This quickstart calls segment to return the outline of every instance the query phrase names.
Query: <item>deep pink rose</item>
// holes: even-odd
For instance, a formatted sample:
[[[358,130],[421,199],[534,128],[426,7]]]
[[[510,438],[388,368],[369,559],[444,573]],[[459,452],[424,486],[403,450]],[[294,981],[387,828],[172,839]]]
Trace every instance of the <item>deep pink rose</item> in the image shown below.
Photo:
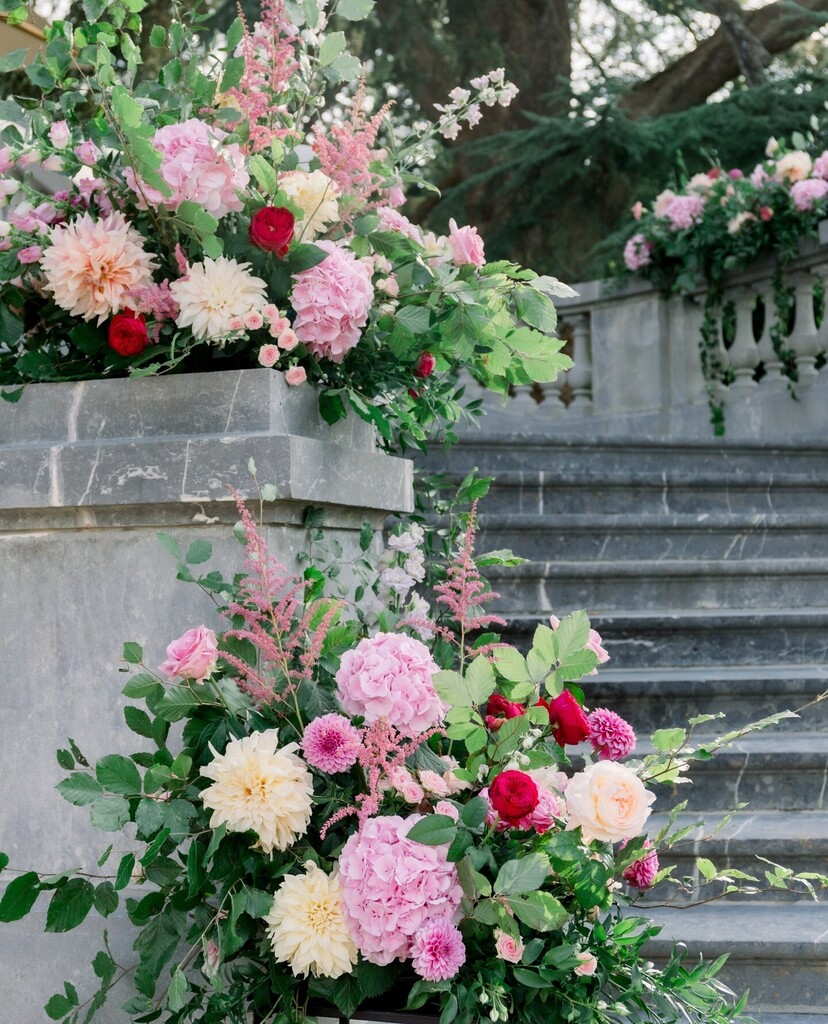
[[[189,630],[166,648],[167,659],[159,667],[159,671],[170,678],[180,677],[187,679],[201,680],[208,676],[215,668],[218,656],[217,640],[214,631],[202,625]]]
[[[538,705],[543,706],[547,709],[555,740],[560,746],[575,745],[582,742],[590,736],[590,724],[586,714],[570,690],[565,690],[550,703],[542,699],[538,701]]]
[[[522,705],[509,701],[501,695],[495,693],[489,698],[484,715],[487,727],[494,731],[499,730],[506,720],[521,716],[526,712]]]
[[[491,784],[488,791],[488,800],[501,819],[506,822],[517,827],[521,818],[529,814],[536,808],[539,801],[539,790],[535,781],[523,771],[507,770],[498,775]]]

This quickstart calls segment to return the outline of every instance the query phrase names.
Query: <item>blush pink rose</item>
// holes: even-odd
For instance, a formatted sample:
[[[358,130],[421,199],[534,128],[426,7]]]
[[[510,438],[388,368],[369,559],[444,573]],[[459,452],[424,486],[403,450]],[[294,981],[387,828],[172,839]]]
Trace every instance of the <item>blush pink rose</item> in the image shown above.
[[[597,967],[597,958],[591,953],[587,951],[577,953],[577,958],[581,961],[578,967],[573,970],[576,975],[588,977],[594,975]]]
[[[456,266],[471,265],[479,268],[485,264],[484,246],[483,242],[478,234],[477,229],[471,226],[458,227],[455,220],[451,219],[449,223],[450,227],[449,243],[452,254],[452,261]]]
[[[277,346],[272,344],[262,346],[259,351],[258,356],[258,362],[264,367],[271,368],[278,362],[281,354]]]
[[[65,119],[52,124],[48,132],[49,138],[55,148],[61,150],[67,146],[71,138],[71,132]]]
[[[215,632],[203,625],[189,630],[179,638],[171,643],[166,650],[167,658],[159,667],[159,671],[170,678],[178,677],[188,679],[201,680],[207,677],[215,668],[219,656]]]
[[[516,939],[497,928],[495,931],[496,940],[495,944],[497,956],[501,959],[513,964],[520,963],[524,950],[524,945],[521,939]]]
[[[286,383],[291,386],[297,386],[306,382],[307,378],[306,370],[300,366],[291,367],[286,373],[285,376]]]

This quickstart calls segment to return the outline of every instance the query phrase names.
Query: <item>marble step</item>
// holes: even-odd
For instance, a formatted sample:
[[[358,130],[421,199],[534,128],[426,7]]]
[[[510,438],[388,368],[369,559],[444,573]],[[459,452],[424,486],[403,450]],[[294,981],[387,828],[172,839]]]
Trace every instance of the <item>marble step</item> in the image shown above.
[[[759,558],[828,557],[828,504],[822,512],[707,512],[677,513],[557,514],[551,511],[540,513],[490,513],[485,506],[481,515],[477,546],[478,553],[508,547],[521,557],[593,561],[605,564],[614,561],[713,559],[737,561]]]
[[[821,664],[805,665],[785,663],[753,666],[730,665],[615,668],[615,649],[606,641],[612,659],[595,675],[580,681],[589,708],[606,706],[629,721],[640,736],[646,736],[656,729],[686,725],[689,718],[703,714],[725,713],[726,720],[705,723],[697,728],[696,735],[727,731],[781,711],[802,708],[828,690],[828,666]],[[775,728],[779,731],[794,732],[828,730],[828,702],[828,698],[804,710],[799,718],[785,719]]]
[[[664,607],[658,610],[638,610],[630,606],[610,612],[590,612],[591,623],[600,632],[613,659],[611,665],[615,669],[674,667],[749,666],[782,663],[789,665],[824,664],[828,659],[828,607],[785,609],[770,604],[763,608],[710,610]],[[548,613],[528,614],[525,610],[506,613],[507,626],[503,630],[504,637],[524,650],[528,649],[537,623],[548,621]],[[557,609],[560,616],[580,606],[576,603]]]
[[[712,960],[725,953],[731,954],[720,976],[737,993],[750,989],[749,1006],[755,1014],[819,1015],[828,1009],[828,910],[824,904],[801,902],[785,904],[768,901],[733,903],[719,901],[692,908],[653,909],[647,912],[664,928],[645,948],[658,963],[668,955],[674,941],[685,944],[690,954],[688,963],[700,954]],[[760,1016],[760,1020],[773,1024],[772,1017]]]
[[[500,596],[494,607],[502,614],[519,613],[558,614],[570,608],[584,607],[593,612],[612,611],[628,608],[656,610],[662,608],[719,611],[729,608],[747,609],[773,606],[791,609],[819,606],[828,593],[828,558],[797,557],[780,559],[759,558],[735,561],[694,559],[617,561],[534,561],[515,567],[492,566],[486,570],[491,586]]]
[[[813,899],[806,886],[800,883],[793,886],[791,891],[773,888],[764,875],[773,868],[757,858],[761,857],[799,873],[813,872],[828,876],[828,810],[787,812],[781,811],[755,811],[749,809],[738,813],[720,831],[715,831],[723,816],[715,814],[705,815],[703,822],[672,848],[661,854],[661,868],[675,864],[674,877],[680,879],[691,878],[690,891],[686,892],[669,882],[664,882],[640,895],[636,905],[642,910],[663,903],[680,904],[707,899],[724,891],[725,883],[706,883],[696,866],[696,858],[704,857],[712,861],[718,870],[736,869],[755,876],[758,880],[755,885],[764,891],[759,895],[727,895],[727,902],[751,900],[789,902]],[[681,814],[673,826],[673,830],[700,822],[700,815]],[[648,831],[651,835],[668,823],[665,815],[655,814],[648,823]],[[821,900],[828,898],[828,891],[813,883]]]

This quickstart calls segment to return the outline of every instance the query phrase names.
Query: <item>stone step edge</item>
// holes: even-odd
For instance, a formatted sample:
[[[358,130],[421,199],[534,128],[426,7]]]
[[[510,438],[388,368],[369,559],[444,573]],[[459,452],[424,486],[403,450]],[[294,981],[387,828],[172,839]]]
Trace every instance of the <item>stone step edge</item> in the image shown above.
[[[632,668],[614,668],[611,662],[599,668],[597,676],[585,681],[590,685],[608,684],[617,687],[630,687],[630,696],[635,697],[640,696],[633,691],[637,685],[656,685],[669,689],[676,689],[697,686],[701,688],[710,683],[721,683],[736,688],[732,692],[745,692],[750,693],[775,681],[789,681],[812,685],[824,682],[828,687],[828,665],[821,663],[765,663],[750,666],[734,665],[719,665],[689,666],[685,665]],[[641,697],[653,697],[652,693],[642,693]]]
[[[658,612],[650,610],[617,609],[589,612],[593,626],[599,624],[605,629],[620,625],[634,625],[654,631],[675,631],[677,624],[686,629],[721,629],[725,626],[781,626],[785,628],[806,628],[810,630],[821,626],[828,627],[828,606],[811,606],[798,609],[762,608],[664,609]],[[500,613],[507,623],[507,628],[522,628],[533,631],[538,623],[549,623],[549,612],[519,612],[514,610]],[[562,616],[574,608],[560,610],[558,614]]]
[[[565,530],[582,534],[613,532],[624,533],[639,533],[653,529],[703,533],[718,532],[725,533],[766,530],[784,532],[803,530],[828,531],[828,508],[823,512],[808,513],[777,511],[728,513],[678,512],[650,513],[588,513],[584,515],[546,511],[539,513],[481,513],[478,522],[479,536],[493,531],[540,532],[547,530]]]
[[[678,816],[672,827],[672,832],[703,820],[703,824],[690,833],[675,847],[664,851],[664,860],[668,863],[675,857],[683,858],[710,855],[710,851],[716,851],[716,856],[751,856],[751,847],[761,845],[765,850],[774,851],[773,856],[796,856],[802,859],[825,858],[828,847],[828,810],[789,811],[747,810],[735,812],[728,824],[709,838],[705,839],[726,815],[720,811],[692,813],[684,812]],[[647,830],[651,836],[668,824],[669,816],[659,811],[648,819]],[[797,848],[796,843],[808,843],[808,848]],[[701,843],[701,847],[694,849],[696,843]]]
[[[562,577],[599,578],[603,580],[614,577],[639,579],[653,577],[786,576],[828,576],[828,558],[762,558],[731,560],[712,559],[687,558],[647,560],[531,560],[519,566],[488,566],[485,573],[491,580],[530,579],[558,579]]]
[[[647,472],[616,468],[606,472],[587,472],[564,469],[537,470],[533,469],[499,471],[496,467],[478,470],[478,476],[494,476],[494,486],[502,489],[520,487],[546,487],[560,490],[562,486],[605,490],[630,487],[664,490],[695,490],[701,488],[756,489],[782,491],[791,488],[823,491],[828,481],[828,474],[810,472],[804,473],[788,472],[783,475],[760,471],[731,476],[724,472],[718,473],[707,468],[696,472],[686,468]],[[437,470],[445,475],[447,482],[459,482],[467,474],[462,470]]]
[[[592,436],[580,434],[576,437],[557,437],[539,432],[506,431],[494,433],[479,432],[473,435],[463,435],[455,446],[454,450],[472,449],[476,452],[488,448],[538,448],[547,453],[557,450],[566,451],[584,450],[594,454],[595,449],[620,450],[626,453],[661,451],[669,452],[684,451],[705,453],[716,452],[726,458],[741,454],[759,454],[769,457],[778,452],[789,454],[828,454],[828,444],[823,434],[789,441],[780,440],[744,439],[728,442],[726,438],[707,438],[679,439],[644,438],[639,435],[616,434],[611,437],[599,435]]]

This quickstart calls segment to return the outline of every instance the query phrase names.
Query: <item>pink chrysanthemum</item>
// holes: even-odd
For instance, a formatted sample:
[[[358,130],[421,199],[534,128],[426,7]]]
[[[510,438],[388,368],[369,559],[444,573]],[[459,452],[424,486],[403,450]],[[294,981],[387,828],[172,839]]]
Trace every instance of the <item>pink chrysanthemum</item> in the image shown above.
[[[632,236],[627,242],[624,248],[623,257],[627,270],[636,271],[650,265],[652,261],[651,251],[653,246],[641,233]]]
[[[162,155],[160,174],[172,193],[168,196],[140,181],[129,167],[124,173],[129,187],[138,194],[141,200],[174,211],[185,201],[192,201],[217,218],[244,209],[236,191],[246,188],[250,179],[245,167],[244,154],[238,144],[223,144],[226,133],[193,117],[183,123],[164,126],[157,131],[152,140],[153,145]]]
[[[357,761],[361,745],[359,732],[345,717],[332,713],[320,717],[309,723],[305,729],[301,746],[306,761],[313,767],[327,773],[335,773],[345,771],[352,767]]]
[[[403,960],[411,956],[415,936],[430,919],[443,918],[451,922],[459,921],[462,892],[456,866],[446,860],[447,846],[427,846],[408,839],[408,831],[423,816],[413,815],[405,819],[398,816],[375,817],[366,821],[361,832],[353,834],[346,842],[339,860],[340,878],[346,923],[362,955],[371,962],[383,966],[397,959]]]
[[[435,691],[432,679],[438,668],[426,646],[415,638],[401,634],[378,633],[370,638],[365,638],[353,649],[344,653],[336,679],[340,703],[347,714],[363,716],[368,724],[383,719],[394,726],[405,736],[415,737],[442,723],[447,708]]]
[[[466,951],[461,932],[446,917],[427,923],[416,935],[411,948],[412,964],[416,973],[427,981],[434,982],[447,980],[455,976],[466,960]]]
[[[88,213],[52,229],[49,246],[42,256],[41,265],[46,281],[46,289],[51,292],[57,305],[74,316],[79,316],[88,321],[96,319],[99,324],[124,307],[126,292],[151,285],[151,272],[155,265],[153,257],[143,249],[143,238],[124,218],[119,211],[97,222]]]
[[[589,739],[600,759],[617,761],[626,757],[634,750],[636,742],[635,732],[626,721],[613,711],[597,707],[588,717],[590,730]]]
[[[791,188],[791,195],[795,208],[801,212],[807,212],[813,209],[814,205],[828,194],[828,181],[818,178],[811,178],[795,182]]]
[[[629,884],[641,890],[648,889],[653,883],[659,871],[659,861],[657,853],[653,848],[652,840],[647,839],[644,844],[644,849],[650,851],[642,857],[631,864],[623,871],[622,876]]]
[[[670,221],[670,225],[673,230],[687,229],[693,225],[700,217],[705,205],[705,201],[703,197],[697,195],[679,196],[672,198],[666,210],[666,216]]]
[[[292,329],[315,357],[326,357],[337,363],[342,362],[346,353],[357,344],[368,318],[374,296],[370,270],[350,252],[341,248],[329,240],[315,243],[329,255],[317,265],[294,276],[295,285],[290,299],[297,316]]]

